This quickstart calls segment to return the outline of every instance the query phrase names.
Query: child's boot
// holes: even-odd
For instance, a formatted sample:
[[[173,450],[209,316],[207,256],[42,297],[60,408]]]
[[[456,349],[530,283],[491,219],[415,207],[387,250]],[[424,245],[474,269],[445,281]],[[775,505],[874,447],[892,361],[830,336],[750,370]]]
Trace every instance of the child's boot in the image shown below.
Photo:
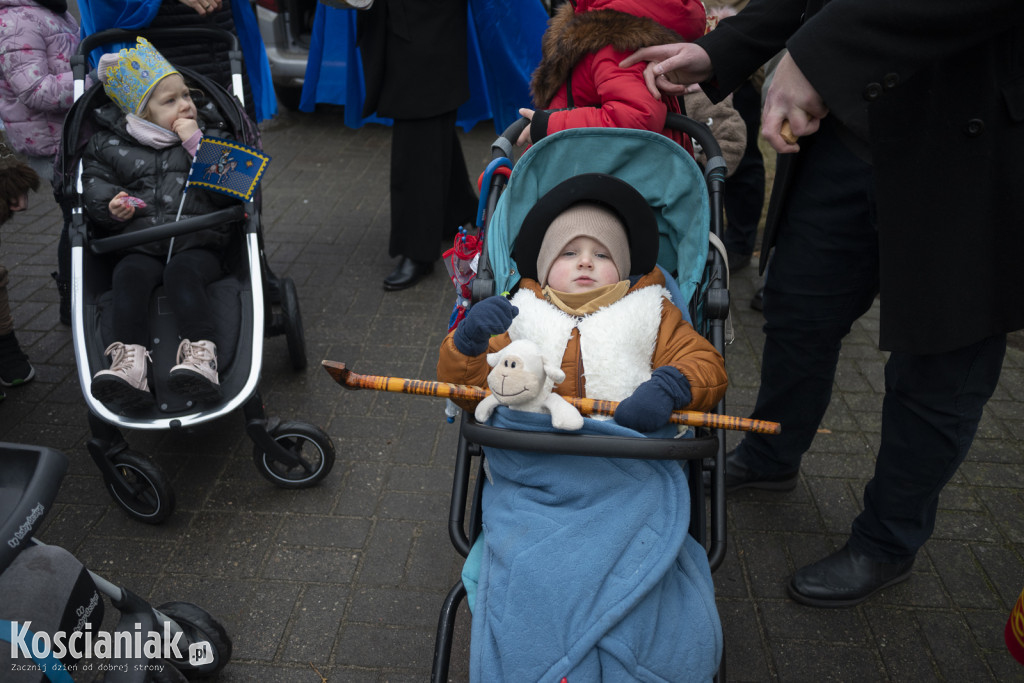
[[[28,360],[27,355],[23,353],[13,331],[5,335],[0,336],[0,385],[8,387],[20,385],[31,381],[35,375],[35,370]]]
[[[179,345],[177,353],[177,364],[170,370],[169,381],[170,388],[178,393],[196,400],[214,400],[221,396],[219,381],[216,344],[208,340],[191,341],[185,338]]]
[[[154,399],[148,387],[147,373],[148,363],[151,359],[149,353],[142,345],[114,342],[105,350],[105,355],[112,357],[112,363],[110,369],[98,371],[93,377],[91,385],[91,395],[102,403],[122,408],[141,408],[153,405]]]

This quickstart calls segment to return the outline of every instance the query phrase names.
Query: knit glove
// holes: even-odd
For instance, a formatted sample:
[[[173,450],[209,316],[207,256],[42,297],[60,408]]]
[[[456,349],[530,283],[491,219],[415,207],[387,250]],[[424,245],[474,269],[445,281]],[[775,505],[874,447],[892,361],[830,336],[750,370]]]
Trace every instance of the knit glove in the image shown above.
[[[478,356],[487,350],[490,336],[506,332],[518,312],[518,308],[512,305],[506,298],[499,296],[492,296],[472,305],[463,321],[459,324],[453,337],[454,345],[460,353],[469,356]]]
[[[654,371],[650,379],[643,383],[628,397],[619,403],[614,414],[614,420],[622,426],[641,432],[650,432],[667,424],[673,411],[689,405],[692,397],[689,381],[675,367],[663,366]]]

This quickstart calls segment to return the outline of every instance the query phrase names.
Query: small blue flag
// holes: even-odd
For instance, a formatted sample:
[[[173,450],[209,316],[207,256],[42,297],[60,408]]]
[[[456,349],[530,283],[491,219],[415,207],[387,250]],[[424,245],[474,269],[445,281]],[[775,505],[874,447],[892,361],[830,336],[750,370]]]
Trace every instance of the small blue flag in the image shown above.
[[[194,186],[240,198],[249,202],[271,158],[256,149],[228,141],[203,136],[190,170],[188,185]]]

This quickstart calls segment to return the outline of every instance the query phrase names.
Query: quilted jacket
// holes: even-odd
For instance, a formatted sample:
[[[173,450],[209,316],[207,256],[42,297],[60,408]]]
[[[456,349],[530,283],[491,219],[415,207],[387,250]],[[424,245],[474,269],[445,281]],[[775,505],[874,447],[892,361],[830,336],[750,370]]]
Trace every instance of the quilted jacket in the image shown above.
[[[70,68],[70,58],[79,43],[79,26],[70,13],[57,14],[30,0],[0,0],[0,119],[4,123],[10,144],[19,152],[33,156],[54,156],[58,150],[64,117],[73,102],[73,80]]]
[[[127,133],[124,115],[113,103],[107,103],[95,111],[94,120],[100,128],[89,140],[83,156],[83,205],[90,224],[97,233],[105,235],[127,232],[175,221],[192,158],[180,143],[163,149],[156,149],[139,144]],[[187,191],[180,219],[209,213],[239,201],[229,196],[192,187]],[[227,244],[230,236],[230,226],[221,226],[175,237],[174,251],[200,247],[218,249]],[[145,201],[146,207],[137,208],[132,220],[123,222],[111,217],[108,206],[109,202],[120,190]],[[212,105],[206,104],[198,109],[199,125],[205,136],[229,138],[224,120]],[[156,255],[166,255],[170,240],[143,244],[131,250]]]

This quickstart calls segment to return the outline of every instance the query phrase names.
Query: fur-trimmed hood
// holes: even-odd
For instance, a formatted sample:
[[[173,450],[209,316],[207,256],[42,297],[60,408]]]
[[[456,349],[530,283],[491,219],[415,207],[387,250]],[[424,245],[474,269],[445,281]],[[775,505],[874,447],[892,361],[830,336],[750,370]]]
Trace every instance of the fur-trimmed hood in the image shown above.
[[[583,56],[609,46],[622,51],[632,51],[646,46],[693,40],[703,34],[706,23],[704,7],[694,0],[669,0],[662,2],[644,2],[640,0],[579,0],[574,8],[573,3],[565,3],[552,18],[542,40],[542,58],[531,79],[531,93],[537,107],[546,107],[561,85],[565,83],[571,71]]]

